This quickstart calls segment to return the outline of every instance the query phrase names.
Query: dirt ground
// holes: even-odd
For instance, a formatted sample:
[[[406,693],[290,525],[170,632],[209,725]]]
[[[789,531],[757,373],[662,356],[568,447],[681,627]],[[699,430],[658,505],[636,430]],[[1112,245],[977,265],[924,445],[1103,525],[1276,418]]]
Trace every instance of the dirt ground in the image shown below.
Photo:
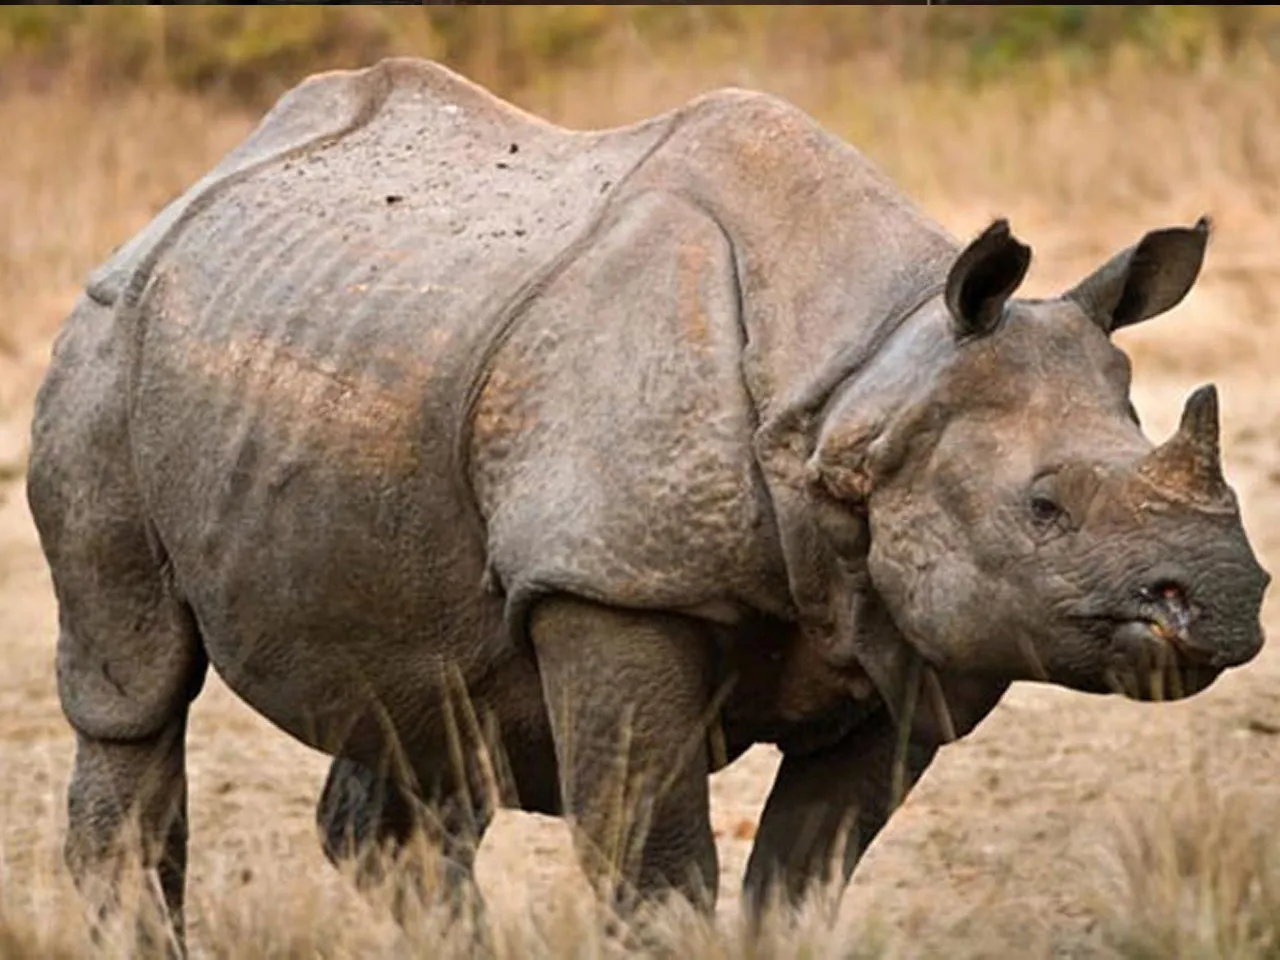
[[[1192,700],[1170,705],[1144,705],[1019,684],[974,735],[945,749],[866,859],[841,907],[841,925],[873,919],[890,930],[906,955],[958,955],[947,946],[970,938],[993,956],[1092,956],[1104,953],[1097,918],[1107,896],[1117,818],[1168,805],[1177,785],[1194,779],[1274,797],[1280,789],[1280,647],[1271,645],[1258,659]],[[1172,429],[1186,392],[1210,378],[1222,389],[1226,473],[1242,496],[1247,525],[1266,567],[1280,572],[1280,395],[1267,357],[1280,342],[1270,299],[1257,296],[1274,264],[1259,264],[1245,275],[1212,264],[1231,261],[1212,248],[1206,278],[1176,314],[1120,338],[1135,354],[1135,398],[1150,436],[1160,440]],[[72,742],[55,700],[52,660],[57,613],[18,477],[10,476],[0,489],[0,887],[23,888],[55,869]],[[267,725],[212,677],[194,710],[189,742],[193,811],[191,889],[233,882],[253,891],[252,865],[266,855],[310,884],[340,884],[318,851],[312,817],[326,761]],[[480,882],[497,910],[512,910],[577,877],[561,823],[512,813],[502,815],[482,849]],[[777,762],[771,749],[756,749],[713,779],[713,808],[722,861],[722,911],[732,914],[756,819]],[[21,415],[5,425],[11,446],[27,427]],[[1274,636],[1279,621],[1273,600],[1265,616]],[[1091,261],[1054,266],[1077,276]]]

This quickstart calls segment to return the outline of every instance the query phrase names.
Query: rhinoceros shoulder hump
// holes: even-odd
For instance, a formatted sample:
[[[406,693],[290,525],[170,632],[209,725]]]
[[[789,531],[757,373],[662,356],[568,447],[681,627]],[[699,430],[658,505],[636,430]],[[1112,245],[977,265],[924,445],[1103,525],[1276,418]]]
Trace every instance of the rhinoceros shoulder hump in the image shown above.
[[[437,63],[409,58],[390,58],[365,69],[329,71],[313,75],[285,93],[244,140],[226,154],[219,163],[163,208],[158,215],[90,274],[85,288],[91,298],[109,307],[118,300],[135,272],[144,265],[184,221],[229,186],[259,169],[328,145],[367,125],[394,94],[401,93],[439,101],[442,107],[463,110],[497,124],[551,126],[500,99]]]

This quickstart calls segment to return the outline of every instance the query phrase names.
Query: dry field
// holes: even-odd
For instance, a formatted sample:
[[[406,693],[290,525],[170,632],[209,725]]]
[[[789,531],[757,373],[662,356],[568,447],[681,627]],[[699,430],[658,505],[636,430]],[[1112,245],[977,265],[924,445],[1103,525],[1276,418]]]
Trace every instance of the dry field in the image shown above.
[[[676,914],[666,926],[679,956],[848,956],[857,948],[897,956],[1276,956],[1280,946],[1280,720],[1280,648],[1272,648],[1195,699],[1172,705],[1142,705],[1029,685],[1018,685],[972,737],[946,749],[871,852],[832,921],[814,911],[754,945],[738,931],[736,890],[776,756],[758,748],[712,780],[725,892],[716,930]],[[1030,284],[1039,293],[1062,288],[1146,229],[1214,213],[1217,229],[1201,284],[1173,315],[1120,336],[1135,357],[1135,401],[1153,438],[1169,433],[1188,390],[1212,378],[1222,390],[1225,462],[1265,566],[1280,574],[1280,396],[1273,359],[1279,346],[1280,73],[1268,65],[1206,65],[1191,75],[1120,64],[1112,74],[1080,88],[1042,78],[1027,86],[973,94],[892,87],[869,66],[861,75],[690,73],[636,70],[583,80],[612,96],[531,95],[524,104],[576,125],[622,122],[675,102],[697,89],[726,81],[764,87],[789,96],[862,145],[953,230],[967,236],[1002,212],[1037,251]],[[52,669],[55,608],[20,486],[30,400],[54,332],[86,271],[248,130],[251,119],[168,93],[135,94],[104,103],[56,89],[0,99],[0,296],[0,931],[0,957],[78,955],[83,944],[76,905],[59,870],[58,848],[72,743],[55,701]],[[452,950],[430,918],[405,935],[361,901],[322,860],[311,823],[326,761],[267,726],[212,677],[195,708],[190,733],[193,947],[202,956],[437,956]],[[587,905],[560,823],[506,813],[485,842],[478,871],[495,919],[494,947],[501,956],[598,956],[612,951]],[[1280,636],[1280,609],[1273,600],[1265,613],[1272,634]]]

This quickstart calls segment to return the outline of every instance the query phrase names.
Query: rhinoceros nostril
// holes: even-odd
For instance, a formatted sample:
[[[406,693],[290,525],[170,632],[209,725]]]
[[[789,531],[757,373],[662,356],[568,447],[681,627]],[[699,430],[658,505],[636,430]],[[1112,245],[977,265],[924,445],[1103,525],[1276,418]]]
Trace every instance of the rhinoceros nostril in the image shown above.
[[[1185,604],[1186,590],[1180,583],[1169,579],[1162,579],[1142,588],[1140,592],[1146,601],[1160,601],[1173,604]]]
[[[1185,649],[1191,646],[1190,632],[1192,613],[1186,590],[1180,583],[1169,579],[1161,579],[1139,590],[1142,603],[1143,616],[1148,622],[1151,632],[1160,639]]]

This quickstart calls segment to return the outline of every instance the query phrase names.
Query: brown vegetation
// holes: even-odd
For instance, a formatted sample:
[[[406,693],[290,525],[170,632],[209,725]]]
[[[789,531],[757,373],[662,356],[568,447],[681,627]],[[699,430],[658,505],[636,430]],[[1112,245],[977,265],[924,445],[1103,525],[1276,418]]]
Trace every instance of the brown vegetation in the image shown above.
[[[52,692],[53,601],[17,484],[3,482],[20,462],[28,407],[53,337],[87,272],[249,130],[265,98],[320,64],[349,64],[407,49],[446,57],[535,111],[576,127],[626,123],[723,83],[768,89],[796,102],[870,154],[949,227],[966,236],[1002,213],[1037,251],[1030,286],[1055,291],[1147,228],[1213,214],[1217,229],[1202,284],[1173,316],[1120,336],[1135,355],[1138,404],[1153,436],[1170,429],[1187,387],[1212,377],[1223,387],[1227,466],[1266,566],[1280,571],[1280,397],[1266,359],[1280,342],[1276,321],[1280,192],[1280,66],[1267,51],[1264,14],[1196,20],[1200,34],[1171,19],[1155,44],[1115,13],[1115,43],[1042,31],[1005,54],[979,54],[982,36],[1008,40],[997,12],[928,22],[924,10],[783,15],[703,8],[662,16],[559,7],[552,13],[443,15],[401,32],[388,7],[350,15],[308,11],[281,40],[282,10],[264,7],[257,26],[222,12],[83,11],[17,30],[0,28],[0,364],[0,632],[6,650],[0,696],[0,957],[84,955],[78,903],[57,866],[57,843],[70,743]],[[1280,951],[1280,832],[1271,812],[1280,778],[1276,689],[1280,657],[1267,654],[1202,697],[1165,710],[1021,687],[972,740],[949,750],[877,848],[834,927],[815,906],[795,933],[780,926],[753,945],[728,912],[716,928],[676,911],[659,926],[678,956],[848,956],[854,942],[898,956],[1117,955],[1140,957],[1269,957]],[[448,951],[449,935],[429,913],[403,935],[321,866],[309,819],[324,762],[257,720],[215,682],[198,705],[192,737],[194,942],[207,956],[384,956]],[[568,861],[558,826],[511,820],[480,868],[494,911],[493,949],[500,957],[616,954]],[[773,759],[757,751],[716,779],[716,806],[729,906]],[[206,38],[221,36],[232,53],[208,54]]]

